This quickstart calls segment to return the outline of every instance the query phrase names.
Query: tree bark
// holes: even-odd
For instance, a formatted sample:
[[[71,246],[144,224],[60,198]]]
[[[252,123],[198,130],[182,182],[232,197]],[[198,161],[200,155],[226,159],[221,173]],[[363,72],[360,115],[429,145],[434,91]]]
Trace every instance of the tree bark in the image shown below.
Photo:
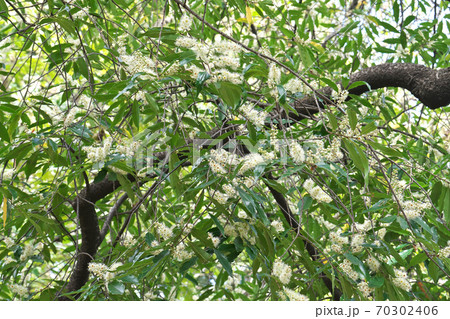
[[[435,70],[422,65],[407,63],[385,63],[364,69],[350,76],[350,84],[360,81],[366,82],[368,85],[360,85],[349,90],[349,94],[360,95],[371,90],[387,87],[398,87],[403,88],[411,92],[418,100],[431,109],[436,109],[450,104],[450,68],[447,68]],[[309,96],[293,102],[292,105],[299,115],[290,112],[289,117],[295,120],[301,120],[319,112],[327,104],[323,97],[332,101],[332,88],[326,87],[317,91],[319,95],[313,96]]]

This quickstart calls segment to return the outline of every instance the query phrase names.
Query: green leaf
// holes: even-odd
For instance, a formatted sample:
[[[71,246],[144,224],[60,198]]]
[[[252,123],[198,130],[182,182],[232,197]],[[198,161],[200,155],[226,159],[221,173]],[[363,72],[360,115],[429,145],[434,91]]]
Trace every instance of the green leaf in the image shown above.
[[[345,145],[349,153],[350,157],[353,161],[356,167],[361,171],[363,175],[365,180],[367,181],[369,172],[369,164],[366,156],[363,151],[359,148],[359,146],[348,139],[343,139]]]
[[[8,13],[8,8],[4,0],[0,0],[0,10],[5,12]]]
[[[180,268],[179,272],[182,274],[186,273],[189,269],[197,263],[198,257],[195,256],[184,262]]]
[[[422,252],[413,257],[410,262],[410,267],[412,267],[417,265],[423,262],[428,259],[428,256],[424,253]]]
[[[10,137],[8,131],[6,130],[4,125],[2,123],[0,126],[0,137],[3,141],[4,140],[9,143],[10,141]]]
[[[116,280],[112,281],[113,282],[108,283],[108,289],[110,293],[110,294],[117,295],[122,295],[125,291],[125,285],[122,283]]]
[[[238,105],[240,101],[242,95],[242,91],[240,87],[234,84],[227,82],[218,82],[215,84],[218,91],[218,94],[220,98],[224,101],[224,103],[232,107],[234,107]]]
[[[362,127],[361,131],[361,135],[365,135],[377,129],[377,127],[374,121],[373,121]]]
[[[339,129],[338,128],[339,126],[336,116],[330,112],[327,112],[327,115],[329,119],[329,121],[333,130]]]
[[[137,285],[140,283],[136,276],[132,275],[127,275],[125,276],[121,278],[120,277],[120,282],[121,281],[125,283],[129,283]]]
[[[278,192],[282,194],[287,194],[288,191],[284,186],[277,182],[273,180],[269,179],[263,178],[263,181],[270,187],[274,189]]]
[[[371,141],[367,141],[368,144],[374,148],[380,151],[389,157],[403,157],[404,155],[400,152],[391,148],[385,146],[381,144]]]
[[[133,201],[135,200],[135,196],[134,192],[132,188],[132,184],[128,178],[120,174],[116,174],[118,180],[120,184],[126,192],[129,198]]]
[[[368,282],[370,288],[381,288],[384,284],[384,277],[373,277],[369,279]]]
[[[230,276],[233,276],[233,273],[231,265],[228,260],[219,250],[215,249],[214,248],[214,252],[216,255],[218,260]]]
[[[350,126],[352,130],[355,130],[356,127],[358,122],[357,120],[357,116],[356,111],[352,108],[349,107],[347,110],[347,113],[349,121]]]
[[[340,91],[338,85],[333,81],[329,79],[325,78],[321,78],[319,79],[330,87],[336,92],[339,92]]]

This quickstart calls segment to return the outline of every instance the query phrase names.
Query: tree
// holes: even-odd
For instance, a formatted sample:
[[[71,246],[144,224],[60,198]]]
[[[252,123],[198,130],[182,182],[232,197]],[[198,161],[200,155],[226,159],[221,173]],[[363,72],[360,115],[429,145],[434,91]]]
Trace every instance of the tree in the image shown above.
[[[0,252],[1,299],[36,300],[363,300],[448,300],[450,287],[450,187],[449,170],[450,128],[447,114],[450,94],[448,2],[412,1],[265,1],[235,0],[134,2],[129,0],[25,1],[0,0],[0,51],[7,58],[0,66],[0,176],[3,224]]]

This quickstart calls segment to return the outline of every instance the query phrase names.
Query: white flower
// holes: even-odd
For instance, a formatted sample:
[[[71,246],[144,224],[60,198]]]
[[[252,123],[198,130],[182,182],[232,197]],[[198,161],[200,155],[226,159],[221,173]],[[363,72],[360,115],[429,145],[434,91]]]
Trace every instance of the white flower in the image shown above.
[[[182,261],[191,258],[193,255],[193,253],[186,250],[186,247],[184,243],[181,243],[177,245],[173,252],[173,256],[179,261]]]
[[[294,78],[290,80],[284,85],[284,87],[285,89],[293,93],[301,92],[305,91],[305,85],[298,78]]]
[[[64,127],[67,127],[73,124],[76,114],[80,112],[80,109],[76,107],[72,107],[68,113],[64,121]]]
[[[286,285],[290,282],[290,279],[292,275],[292,271],[290,267],[278,258],[273,264],[272,275],[276,276],[280,281],[282,283]]]
[[[368,283],[364,281],[361,281],[357,286],[360,291],[366,299],[370,297],[370,295],[373,291],[374,289],[369,287]]]
[[[225,192],[229,197],[233,197],[237,195],[237,191],[236,190],[233,186],[229,184],[225,184],[224,186],[223,184],[223,188]]]
[[[309,299],[308,297],[304,295],[294,291],[285,287],[283,289],[285,294],[289,299],[291,301],[309,301]],[[284,296],[281,294],[283,299]]]
[[[241,282],[241,277],[240,275],[235,273],[232,277],[228,277],[228,278],[223,287],[229,291],[234,291],[238,286]]]
[[[88,271],[92,273],[96,276],[102,279],[105,277],[108,270],[108,268],[105,264],[101,263],[90,262],[88,266]]]
[[[353,253],[357,253],[362,251],[363,250],[363,246],[362,245],[364,242],[364,235],[360,234],[354,234],[352,238],[352,242],[351,244]]]
[[[191,30],[192,20],[189,16],[188,17],[185,13],[180,19],[178,29],[182,32]]]
[[[21,255],[20,258],[21,262],[22,261],[28,260],[27,259],[35,254],[35,248],[33,243],[29,243],[25,245]]]
[[[355,281],[359,278],[359,274],[355,271],[353,269],[351,266],[351,262],[347,259],[346,259],[339,265],[343,272],[347,274],[348,277]]]
[[[123,238],[121,243],[122,243],[123,246],[129,248],[135,244],[136,243],[136,239],[134,239],[132,235],[128,233],[127,233],[125,237]]]
[[[373,256],[369,255],[366,260],[366,262],[368,266],[372,271],[376,272],[380,269],[381,265],[379,261],[375,258]]]
[[[208,240],[209,238],[212,242],[214,246],[215,247],[217,248],[220,243],[220,238],[212,236],[214,235],[210,233],[208,233]]]
[[[175,42],[175,45],[179,47],[190,48],[194,47],[197,43],[199,41],[193,38],[184,36],[181,36],[177,38]]]
[[[14,244],[15,243],[13,239],[9,237],[5,237],[4,239],[4,243],[5,243],[7,249],[11,248]]]
[[[279,84],[281,79],[281,72],[279,68],[277,67],[275,63],[272,63],[269,67],[268,82],[268,86],[272,88]]]
[[[243,219],[247,219],[249,218],[246,212],[242,210],[239,210],[238,215],[239,218]]]
[[[218,191],[215,191],[213,195],[213,198],[219,203],[223,205],[227,203],[228,197],[229,196]]]
[[[295,163],[300,164],[304,162],[305,160],[305,153],[302,147],[302,146],[295,142],[292,142],[290,145],[290,154]]]
[[[264,125],[265,119],[268,116],[266,112],[260,112],[254,109],[250,104],[246,103],[244,103],[240,108],[240,109],[244,114],[246,118],[256,126],[261,129]]]
[[[209,165],[212,171],[217,174],[226,174],[227,172],[227,170],[220,164],[213,159],[211,158],[209,161]]]
[[[170,228],[163,224],[158,222],[155,223],[156,231],[162,238],[166,240],[171,238],[173,235],[172,228]]]
[[[303,187],[309,192],[311,191],[314,186],[315,185],[313,180],[312,179],[308,179],[304,182]]]
[[[9,287],[12,293],[17,294],[22,297],[28,295],[28,289],[25,287],[21,285],[17,284],[10,284]]]
[[[448,241],[446,247],[440,249],[438,253],[438,257],[441,258],[448,258],[450,255],[450,241]]]
[[[275,228],[274,229],[278,232],[283,232],[284,230],[283,223],[279,220],[274,220],[273,222],[272,220],[271,226]]]
[[[382,228],[377,231],[377,235],[380,239],[384,239],[384,237],[387,231],[386,228]]]
[[[242,175],[243,174],[247,171],[254,168],[258,165],[264,162],[264,158],[259,154],[257,153],[252,153],[243,157],[241,161],[243,164],[240,169],[238,173],[238,174]]]
[[[348,237],[345,237],[341,236],[342,231],[343,230],[339,229],[335,232],[330,232],[329,237],[331,241],[340,246],[345,245],[343,244],[348,244]]]
[[[224,227],[224,234],[229,237],[237,237],[238,235],[238,233],[235,228],[232,224],[226,224]]]
[[[15,261],[12,257],[8,256],[6,256],[3,260],[4,265],[6,265],[10,263],[15,262]]]

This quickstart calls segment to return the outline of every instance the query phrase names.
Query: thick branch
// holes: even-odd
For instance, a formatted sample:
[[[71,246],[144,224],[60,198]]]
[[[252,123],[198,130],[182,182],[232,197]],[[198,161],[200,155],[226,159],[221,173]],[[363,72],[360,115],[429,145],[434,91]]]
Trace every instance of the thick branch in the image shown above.
[[[100,243],[100,232],[97,215],[95,209],[95,202],[107,196],[120,186],[119,181],[110,181],[107,176],[100,182],[91,184],[89,188],[83,189],[71,203],[72,207],[77,213],[81,231],[81,246],[77,254],[75,266],[66,289],[67,292],[72,292],[81,288],[87,281],[89,277],[88,266],[95,254]],[[63,295],[59,300],[68,300]]]
[[[301,228],[291,212],[288,204],[283,194],[280,193],[270,186],[266,184],[281,210],[285,218],[293,230],[299,233],[301,230]],[[322,271],[321,277],[325,285],[328,289],[332,295],[334,301],[339,301],[342,295],[342,293],[338,288],[334,287],[332,282]],[[319,258],[319,254],[315,248],[308,240],[302,239],[305,247],[312,260],[317,261]]]
[[[450,104],[450,68],[435,70],[422,65],[406,63],[386,63],[364,69],[354,74],[350,78],[350,84],[360,81],[366,82],[368,85],[361,85],[349,90],[349,94],[360,95],[368,91],[386,87],[398,87],[403,88],[411,92],[418,100],[431,109],[436,109]],[[309,96],[296,101],[292,104],[300,116],[289,114],[293,119],[298,120],[319,112],[319,108],[323,108],[324,104],[321,99],[313,96]],[[322,95],[331,99],[332,90],[329,86],[318,91]]]

